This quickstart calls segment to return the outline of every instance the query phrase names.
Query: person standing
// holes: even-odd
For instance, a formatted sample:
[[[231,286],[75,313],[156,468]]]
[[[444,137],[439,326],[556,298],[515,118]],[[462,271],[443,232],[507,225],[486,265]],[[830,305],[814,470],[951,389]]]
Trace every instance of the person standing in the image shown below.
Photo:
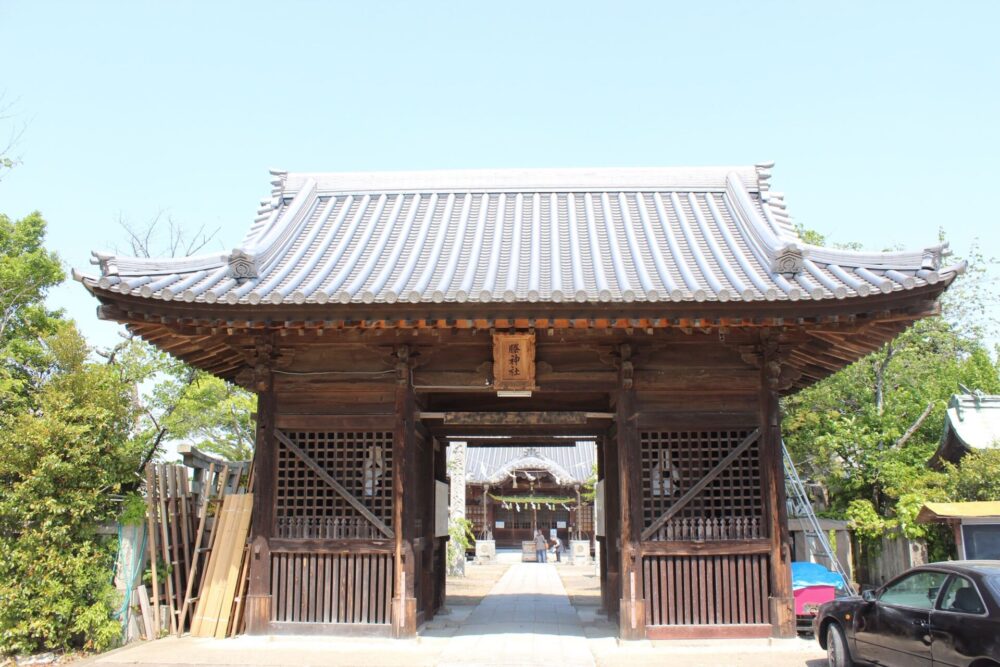
[[[561,554],[563,549],[563,545],[560,538],[556,534],[553,538],[553,548],[556,558],[556,562],[561,562]]]
[[[546,539],[540,530],[536,530],[534,539],[536,555],[536,561],[542,563],[548,562],[546,557],[548,544]]]

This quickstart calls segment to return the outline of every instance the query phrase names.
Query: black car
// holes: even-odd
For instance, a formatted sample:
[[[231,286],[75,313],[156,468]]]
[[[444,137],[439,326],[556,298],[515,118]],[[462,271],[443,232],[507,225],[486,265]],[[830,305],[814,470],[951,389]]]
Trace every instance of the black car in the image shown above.
[[[952,561],[931,564],[911,569],[878,589],[864,592],[861,597],[842,598],[822,604],[814,621],[815,636],[827,653],[830,667],[848,667],[858,662],[890,666],[940,666],[1000,667],[1000,561]]]

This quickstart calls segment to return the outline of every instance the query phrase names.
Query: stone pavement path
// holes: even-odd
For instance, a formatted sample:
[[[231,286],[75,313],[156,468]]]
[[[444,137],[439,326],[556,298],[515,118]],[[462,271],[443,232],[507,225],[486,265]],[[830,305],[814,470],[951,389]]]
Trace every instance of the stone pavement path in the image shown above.
[[[595,665],[577,611],[571,606],[563,584],[553,564],[517,563],[510,568],[477,607],[469,614],[441,654],[439,664],[453,667],[461,665],[532,665],[553,664],[569,667]]]
[[[614,627],[591,604],[573,608],[554,564],[514,563],[477,606],[456,606],[421,628],[417,639],[400,640],[378,637],[241,637],[223,640],[183,637],[136,644],[82,661],[80,665],[104,667],[304,667],[370,667],[495,666],[642,667],[669,664],[673,667],[729,666],[736,667],[821,667],[826,663],[815,642],[803,640],[729,640],[694,642],[653,642],[646,640],[618,644]]]

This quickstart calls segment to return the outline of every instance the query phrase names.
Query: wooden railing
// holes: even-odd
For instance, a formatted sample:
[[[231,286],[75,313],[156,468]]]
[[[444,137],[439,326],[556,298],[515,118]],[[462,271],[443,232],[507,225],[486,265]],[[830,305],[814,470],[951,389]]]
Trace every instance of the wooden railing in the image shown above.
[[[339,551],[333,546],[322,551],[309,553],[272,549],[271,558],[271,623],[352,624],[385,625],[390,624],[391,602],[393,594],[393,557],[390,548],[362,551]]]
[[[653,534],[649,539],[663,541],[686,540],[723,541],[730,540],[757,539],[765,536],[762,531],[761,522],[757,517],[695,518],[685,518],[671,518]]]
[[[646,604],[646,621],[649,626],[672,625],[740,625],[769,623],[768,596],[768,554],[727,554],[723,555],[673,556],[664,555],[644,556],[642,563],[643,592]]]

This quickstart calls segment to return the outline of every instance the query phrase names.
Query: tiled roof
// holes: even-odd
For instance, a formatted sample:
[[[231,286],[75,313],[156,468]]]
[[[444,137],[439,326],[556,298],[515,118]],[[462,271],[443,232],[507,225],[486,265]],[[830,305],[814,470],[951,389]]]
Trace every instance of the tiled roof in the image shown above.
[[[946,411],[945,438],[949,429],[953,431],[958,440],[968,448],[1000,448],[1000,395],[988,395],[980,393],[953,394]]]
[[[572,446],[475,446],[466,448],[466,480],[470,483],[477,483],[506,481],[507,471],[518,470],[548,470],[557,471],[562,484],[584,483],[590,475],[596,459],[596,446],[595,442],[581,441]]]
[[[952,277],[962,266],[941,268],[942,245],[912,252],[871,253],[829,249],[806,244],[796,235],[781,194],[769,190],[770,163],[753,167],[304,174],[274,173],[273,188],[242,244],[230,253],[179,259],[139,259],[95,253],[101,276],[73,275],[90,287],[157,300],[229,304],[512,302],[748,301],[850,298],[911,289]]]

